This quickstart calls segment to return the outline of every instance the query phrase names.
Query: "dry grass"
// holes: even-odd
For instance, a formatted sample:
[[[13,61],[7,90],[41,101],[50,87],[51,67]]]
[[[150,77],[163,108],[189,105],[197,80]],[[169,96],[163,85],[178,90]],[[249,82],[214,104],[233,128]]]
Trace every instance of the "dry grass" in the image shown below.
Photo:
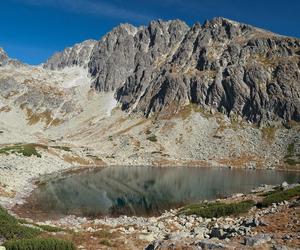
[[[276,132],[277,128],[275,127],[264,127],[261,129],[263,141],[264,139],[265,141],[270,143],[270,142],[274,141],[276,134]]]
[[[4,188],[0,186],[0,195],[1,197],[14,198],[16,194],[16,193],[15,191],[11,191],[9,192],[4,189]]]
[[[76,155],[68,155],[67,154],[63,155],[64,162],[65,161],[71,164],[75,164],[79,165],[88,166],[93,165],[93,162],[89,160],[82,158]]]
[[[0,112],[10,112],[11,110],[12,109],[8,106],[5,106],[0,108]]]
[[[148,121],[145,119],[143,119],[134,124],[122,130],[121,130],[114,134],[114,136],[118,136],[124,134],[125,134],[134,128],[138,127],[138,126],[142,125]]]
[[[184,120],[191,116],[193,112],[194,113],[201,113],[202,116],[206,118],[212,117],[211,116],[211,115],[208,111],[196,104],[191,103],[181,108],[176,115],[178,117],[179,117]]]
[[[226,165],[227,165],[238,168],[243,168],[245,167],[247,163],[252,162],[256,162],[257,167],[258,166],[262,166],[263,162],[261,159],[254,155],[252,155],[242,154],[242,155],[234,157],[221,159],[217,161],[221,164]]]
[[[22,108],[20,109],[25,109],[27,117],[28,125],[34,125],[40,122],[44,122],[46,127],[47,126],[51,125],[52,126],[57,126],[63,123],[63,120],[57,118],[53,118],[52,112],[48,110],[44,111],[40,113],[34,113],[30,108],[24,107],[26,106],[22,104],[20,107]]]

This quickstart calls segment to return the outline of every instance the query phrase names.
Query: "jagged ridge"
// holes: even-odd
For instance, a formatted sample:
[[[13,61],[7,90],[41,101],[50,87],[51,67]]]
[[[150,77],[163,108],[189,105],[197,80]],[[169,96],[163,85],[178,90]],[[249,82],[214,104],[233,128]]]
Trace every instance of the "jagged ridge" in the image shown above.
[[[239,115],[252,122],[258,122],[276,120],[287,121],[291,120],[300,121],[299,111],[300,107],[300,40],[281,36],[254,27],[222,18],[216,18],[201,25],[197,23],[191,28],[179,20],[175,20],[166,22],[161,20],[153,21],[146,27],[137,28],[128,24],[121,25],[111,31],[95,44],[91,53],[88,65],[90,73],[93,79],[93,87],[100,91],[116,91],[116,97],[123,110],[140,113],[148,117],[154,113],[165,114],[177,113],[185,104],[194,103],[205,109],[218,111],[230,115]]]

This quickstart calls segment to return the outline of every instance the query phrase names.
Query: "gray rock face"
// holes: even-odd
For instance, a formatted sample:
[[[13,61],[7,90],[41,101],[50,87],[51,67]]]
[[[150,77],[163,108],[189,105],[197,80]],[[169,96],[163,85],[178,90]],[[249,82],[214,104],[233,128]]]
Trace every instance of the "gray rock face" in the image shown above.
[[[19,66],[23,65],[24,64],[19,61],[14,59],[11,59],[3,49],[4,48],[0,48],[0,67],[3,66],[8,65]]]
[[[114,90],[123,85],[127,78],[129,84],[133,82],[138,84],[134,88],[139,89],[139,82],[144,78],[149,79],[151,73],[164,57],[171,54],[174,49],[181,41],[189,28],[184,22],[177,20],[166,22],[159,20],[150,23],[148,27],[144,27],[136,28],[128,24],[122,24],[109,33],[100,40],[94,48],[89,66],[90,73],[95,79],[93,84],[96,89],[105,91]],[[144,69],[148,69],[146,73]]]
[[[190,29],[181,30],[179,44],[173,45],[172,49],[165,51],[164,56],[160,56],[158,64],[149,60],[149,55],[145,53],[139,56],[144,64],[138,62],[134,71],[126,80],[125,84],[116,92],[116,97],[124,110],[131,110],[148,116],[154,113],[166,114],[175,113],[183,106],[190,103],[194,103],[206,109],[213,109],[230,115],[239,115],[253,122],[263,122],[267,120],[293,120],[300,121],[300,73],[299,69],[300,63],[300,41],[295,39],[283,37],[245,25],[219,18],[207,22],[202,26],[196,24]],[[140,61],[136,55],[136,62]]]
[[[175,114],[188,104],[194,104],[202,109],[221,112],[233,117],[240,116],[251,122],[258,123],[277,121],[287,122],[291,120],[300,121],[300,40],[281,36],[247,25],[222,18],[216,18],[201,25],[197,23],[192,27],[188,27],[185,23],[179,20],[167,21],[153,21],[146,27],[137,28],[128,24],[123,24],[115,28],[96,43],[92,42],[88,47],[88,51],[92,48],[89,58],[85,52],[83,58],[72,49],[56,55],[44,65],[48,68],[60,68],[71,65],[82,65],[88,61],[88,68],[93,80],[92,86],[99,91],[116,91],[115,96],[123,110],[139,113],[147,117],[154,114],[167,115]]]
[[[95,40],[87,40],[83,42],[75,45],[73,47],[67,48],[63,51],[55,54],[50,58],[47,61],[43,66],[45,69],[58,70],[65,68],[65,67],[78,66],[86,67],[88,63],[90,60],[91,53],[96,42]]]
[[[2,66],[8,63],[9,59],[9,58],[5,51],[1,48],[0,49],[0,66]]]
[[[245,244],[246,246],[250,246],[252,247],[261,245],[271,241],[271,239],[270,235],[266,234],[258,234],[256,235],[251,237],[245,238]]]

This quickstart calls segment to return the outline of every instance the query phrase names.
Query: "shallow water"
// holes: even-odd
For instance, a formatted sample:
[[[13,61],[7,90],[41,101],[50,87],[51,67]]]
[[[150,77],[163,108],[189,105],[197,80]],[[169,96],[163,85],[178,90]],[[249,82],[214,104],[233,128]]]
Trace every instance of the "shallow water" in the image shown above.
[[[236,193],[246,193],[261,184],[279,184],[286,180],[289,183],[300,181],[300,174],[293,172],[266,170],[235,170],[224,168],[209,168],[175,167],[166,168],[148,167],[108,167],[93,170],[83,171],[75,174],[67,175],[55,180],[51,180],[40,186],[33,193],[30,199],[31,206],[36,210],[52,215],[65,215],[74,214],[80,216],[93,216],[108,215],[113,216],[122,214],[131,215],[149,215],[158,214],[167,209],[173,208],[182,205],[206,199],[213,199]]]

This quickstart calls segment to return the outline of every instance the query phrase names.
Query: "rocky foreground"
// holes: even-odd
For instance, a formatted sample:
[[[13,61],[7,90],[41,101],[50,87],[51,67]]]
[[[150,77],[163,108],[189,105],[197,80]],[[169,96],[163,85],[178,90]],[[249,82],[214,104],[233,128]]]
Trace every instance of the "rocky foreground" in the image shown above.
[[[236,215],[207,218],[191,214],[184,214],[182,209],[166,211],[160,216],[147,218],[122,216],[117,218],[106,218],[92,219],[69,216],[56,220],[47,221],[41,220],[36,222],[35,216],[17,206],[12,210],[22,218],[26,218],[27,224],[36,223],[40,225],[52,225],[63,229],[49,234],[58,238],[71,240],[76,243],[79,249],[149,249],[269,249],[300,249],[300,184],[289,185],[285,182],[280,186],[268,186],[264,185],[254,190],[249,194],[236,194],[224,199],[219,199],[213,202],[228,204],[235,204],[252,200],[258,205],[252,207],[249,211]]]

